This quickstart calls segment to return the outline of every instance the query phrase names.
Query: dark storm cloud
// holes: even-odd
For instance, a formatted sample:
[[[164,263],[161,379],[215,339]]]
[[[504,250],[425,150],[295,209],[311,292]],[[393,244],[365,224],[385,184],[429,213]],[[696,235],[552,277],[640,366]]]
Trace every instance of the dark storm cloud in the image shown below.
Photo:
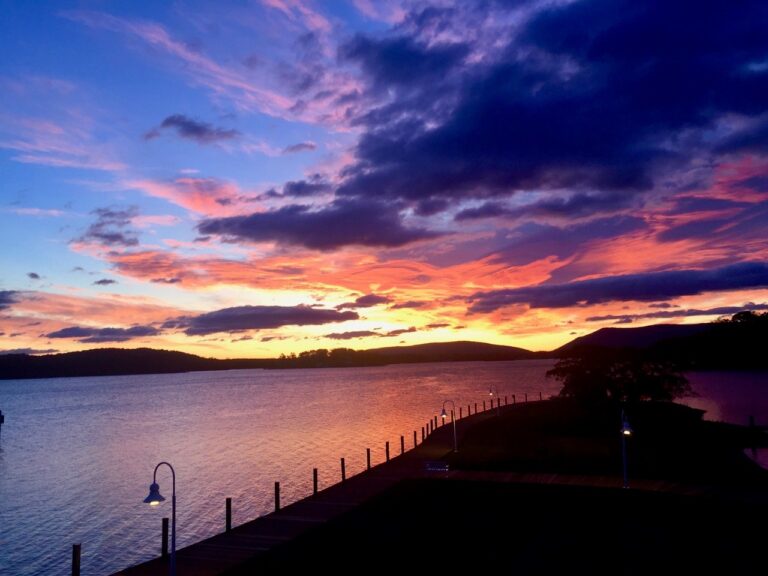
[[[223,309],[191,317],[185,317],[164,323],[163,328],[184,328],[187,335],[205,335],[223,332],[239,332],[249,330],[270,329],[288,325],[319,325],[350,320],[359,319],[358,313],[350,311],[341,312],[336,310],[316,308],[304,305],[296,306],[241,306]]]
[[[126,247],[135,246],[139,243],[134,231],[129,228],[133,219],[139,215],[138,209],[135,205],[124,208],[100,208],[90,212],[97,217],[95,222],[90,225],[86,231],[77,241],[93,242],[107,246],[121,246]]]
[[[239,216],[205,220],[197,226],[201,234],[221,235],[227,238],[254,242],[271,241],[320,250],[331,250],[349,245],[358,245],[380,247],[395,247],[419,240],[436,237],[437,233],[420,228],[410,228],[405,226],[397,209],[393,205],[359,199],[337,200],[317,210],[303,205],[289,205],[270,212],[255,213],[247,216]]]
[[[663,319],[713,315],[722,316],[729,316],[747,310],[757,311],[762,310],[768,310],[768,304],[760,304],[748,303],[743,306],[736,306],[720,307],[708,309],[686,309],[670,310],[639,314],[593,316],[585,319],[589,322],[597,322],[615,320],[622,320],[629,319],[630,321],[646,319]]]
[[[30,272],[26,274],[28,278],[34,280],[39,280],[42,278],[41,277],[38,273],[34,272]]]
[[[11,306],[16,300],[16,295],[20,293],[17,291],[9,291],[0,291],[0,310],[4,310]]]
[[[579,193],[568,197],[555,197],[542,200],[538,202],[514,208],[509,207],[499,202],[489,201],[479,206],[462,210],[455,215],[454,220],[460,221],[496,217],[504,217],[517,218],[523,216],[531,216],[573,218],[587,216],[597,213],[623,209],[631,205],[633,199],[630,195],[616,194]]]
[[[357,298],[354,301],[341,304],[336,307],[337,309],[354,308],[365,308],[387,303],[391,301],[388,297],[382,295],[368,294]]]
[[[750,206],[749,203],[733,201],[725,199],[694,196],[687,196],[678,198],[674,200],[674,208],[669,212],[672,214],[684,214],[692,212],[713,212],[727,210],[735,208],[742,208]]]
[[[283,187],[283,195],[293,197],[308,197],[329,192],[332,190],[332,186],[318,175],[316,175],[306,180],[294,181],[287,182]]]
[[[204,122],[198,121],[181,114],[176,114],[166,117],[161,124],[146,134],[145,139],[152,139],[158,137],[162,130],[174,130],[179,137],[195,141],[200,144],[209,144],[224,140],[230,140],[238,137],[241,135],[238,131],[231,129],[223,129]]]
[[[478,292],[470,297],[470,312],[487,313],[503,307],[518,304],[525,304],[532,308],[557,308],[617,301],[653,301],[714,291],[724,291],[768,287],[768,264],[761,262],[747,262],[710,270],[682,270],[634,274],[606,277],[561,284],[542,284],[529,287]]]
[[[155,328],[150,326],[135,326],[128,328],[101,328],[81,327],[73,326],[46,334],[47,338],[63,338],[76,339],[81,343],[125,342],[132,339],[159,335],[159,331]]]
[[[573,3],[555,3],[536,14],[518,31],[511,34],[502,55],[477,62],[467,58],[464,46],[427,45],[415,37],[429,25],[411,17],[412,34],[377,40],[358,36],[340,51],[343,56],[359,63],[369,79],[370,92],[399,91],[395,101],[377,107],[359,120],[366,129],[356,148],[357,162],[346,170],[338,195],[389,197],[410,200],[420,211],[421,201],[442,198],[489,198],[522,189],[553,190],[600,190],[611,194],[576,196],[572,206],[566,200],[540,204],[540,210],[598,212],[609,206],[612,211],[630,196],[654,188],[661,173],[689,164],[696,155],[719,151],[764,150],[768,141],[768,130],[757,120],[768,100],[768,74],[760,64],[768,53],[764,22],[768,20],[768,4],[760,0],[746,0],[735,9],[730,0],[712,0],[692,8],[689,3],[664,0],[589,0]],[[743,115],[746,128],[737,135],[725,135],[726,145],[704,133],[729,114]]]
[[[358,62],[369,77],[376,85],[383,89],[393,86],[420,84],[441,78],[450,70],[457,66],[468,55],[468,48],[460,44],[445,44],[428,47],[409,37],[401,36],[392,38],[374,39],[359,35],[340,48],[340,56],[345,59]]]

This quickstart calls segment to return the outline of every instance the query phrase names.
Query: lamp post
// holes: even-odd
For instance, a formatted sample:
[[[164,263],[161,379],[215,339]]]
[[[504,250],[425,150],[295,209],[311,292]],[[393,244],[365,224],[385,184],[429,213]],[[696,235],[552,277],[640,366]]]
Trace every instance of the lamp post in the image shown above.
[[[456,424],[455,417],[455,403],[451,400],[444,400],[442,408],[441,417],[444,424],[446,419],[447,415],[445,408],[446,403],[450,403],[452,406],[452,412],[453,438],[453,451],[456,452],[458,451],[457,444]]]
[[[491,406],[493,406],[494,398],[494,391],[497,399],[497,416],[501,415],[500,414],[500,396],[497,388],[495,385],[491,385],[489,389],[489,395],[491,399]]]
[[[622,425],[621,429],[622,447],[623,471],[623,488],[629,488],[627,456],[627,438],[631,436],[633,432],[627,419],[623,408],[621,412]]]
[[[156,481],[156,476],[158,468],[164,464],[170,468],[172,475],[172,518],[171,539],[170,572],[170,576],[176,576],[176,564],[175,560],[176,542],[176,500],[175,477],[175,472],[172,466],[168,462],[162,461],[155,468],[153,474],[153,481],[149,489],[149,495],[145,498],[143,502],[155,506],[166,499],[159,493],[159,486]]]

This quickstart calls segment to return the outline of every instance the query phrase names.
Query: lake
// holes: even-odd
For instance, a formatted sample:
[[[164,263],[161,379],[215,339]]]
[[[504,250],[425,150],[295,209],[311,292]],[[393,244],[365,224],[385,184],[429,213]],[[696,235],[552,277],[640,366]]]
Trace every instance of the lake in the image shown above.
[[[414,432],[439,413],[446,398],[454,401],[457,407],[485,400],[492,385],[503,396],[537,399],[558,393],[559,384],[544,377],[552,361],[478,362],[399,365],[364,368],[270,371],[246,370],[159,375],[0,381],[0,408],[6,416],[0,439],[0,574],[19,575],[64,575],[70,572],[71,544],[82,543],[83,575],[106,574],[159,555],[161,517],[170,515],[170,501],[154,508],[143,504],[156,463],[167,459],[177,473],[177,544],[179,548],[223,530],[225,497],[233,498],[233,523],[237,525],[272,510],[274,481],[280,481],[284,505],[311,493],[313,467],[319,468],[320,487],[339,481],[339,457],[345,457],[348,476],[364,470],[366,448],[371,448],[373,464],[383,461],[385,441],[390,441],[392,454],[399,453],[401,433],[412,447]],[[715,418],[744,423],[750,413],[762,424],[768,424],[768,395],[765,373],[703,373],[690,375],[699,396],[688,403],[708,410]],[[170,500],[171,478],[166,466],[157,471],[161,492]]]

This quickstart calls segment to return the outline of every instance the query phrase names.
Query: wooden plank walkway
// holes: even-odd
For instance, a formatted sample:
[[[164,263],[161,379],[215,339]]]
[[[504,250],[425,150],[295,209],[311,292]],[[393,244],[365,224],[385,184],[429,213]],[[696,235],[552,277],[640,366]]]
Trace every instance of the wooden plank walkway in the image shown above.
[[[233,528],[230,532],[224,532],[176,551],[177,573],[186,576],[213,576],[240,565],[245,560],[301,535],[309,529],[330,520],[384,492],[404,479],[446,476],[446,472],[428,471],[424,463],[444,458],[451,450],[453,442],[452,427],[449,423],[435,429],[420,445],[390,459],[346,480],[271,513]],[[114,576],[138,576],[167,575],[169,567],[169,558],[157,558],[117,572]],[[489,410],[457,420],[457,434],[460,438],[466,429],[478,422],[496,416],[496,411]],[[512,409],[513,405],[501,406],[501,411]]]

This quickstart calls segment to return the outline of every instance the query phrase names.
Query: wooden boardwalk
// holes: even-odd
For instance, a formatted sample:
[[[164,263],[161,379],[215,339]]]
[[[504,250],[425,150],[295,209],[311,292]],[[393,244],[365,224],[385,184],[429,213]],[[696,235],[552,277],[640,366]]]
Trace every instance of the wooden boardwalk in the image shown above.
[[[452,428],[450,423],[435,429],[419,446],[346,480],[271,513],[176,551],[177,573],[186,576],[214,576],[239,565],[246,560],[300,535],[309,529],[332,519],[382,493],[404,479],[447,476],[446,472],[427,471],[426,463],[444,458],[452,449]],[[136,576],[167,575],[169,568],[169,558],[157,558],[117,572],[114,576]],[[496,415],[495,410],[490,410],[457,420],[457,433],[460,437],[469,426]],[[502,412],[514,407],[509,405],[500,407]]]

